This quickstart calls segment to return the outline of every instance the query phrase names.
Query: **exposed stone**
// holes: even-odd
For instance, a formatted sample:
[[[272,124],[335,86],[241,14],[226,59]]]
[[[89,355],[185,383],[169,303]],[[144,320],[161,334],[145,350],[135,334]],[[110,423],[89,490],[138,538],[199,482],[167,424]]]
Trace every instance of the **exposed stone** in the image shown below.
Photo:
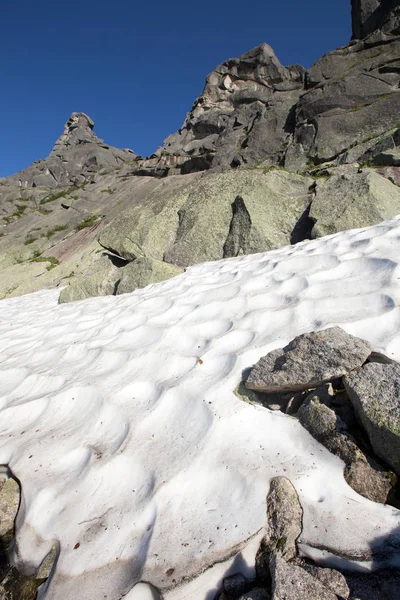
[[[363,38],[384,26],[386,22],[392,18],[390,14],[393,9],[398,5],[398,0],[352,0],[352,24],[353,38],[359,39]],[[389,23],[389,31],[393,27],[392,23]]]
[[[270,488],[267,498],[267,522],[266,533],[262,541],[256,557],[256,568],[258,579],[264,582],[268,582],[270,570],[269,564],[270,558],[275,551],[286,560],[290,560],[296,556],[296,541],[302,530],[302,509],[295,489],[290,481],[282,476],[271,479]]]
[[[336,570],[329,568],[320,567],[303,561],[299,561],[299,565],[311,575],[323,584],[327,588],[343,599],[347,599],[350,595],[350,591],[345,578],[343,574]]]
[[[53,188],[57,186],[67,186],[80,185],[88,182],[92,175],[102,170],[106,171],[115,169],[125,163],[137,160],[138,156],[130,150],[122,150],[108,145],[93,132],[94,122],[89,116],[81,112],[74,112],[66,122],[63,133],[56,142],[52,151],[46,159],[37,161],[27,168],[9,177],[8,181],[19,183],[21,187],[30,188],[40,186],[47,186]]]
[[[20,498],[20,490],[17,481],[11,477],[3,475],[0,478],[0,540],[2,544],[6,546],[11,540],[14,534],[14,523],[18,510]]]
[[[348,376],[344,380],[347,391],[359,419],[366,431],[374,451],[383,461],[391,466],[398,475],[400,474],[400,365],[395,363],[390,364],[368,363],[361,370]]]
[[[373,501],[385,504],[388,500],[389,495],[393,486],[392,478],[389,473],[382,468],[375,464],[370,464],[363,456],[354,460],[351,464],[346,467],[344,475],[347,482],[357,493]]]
[[[92,296],[109,295],[113,295],[116,289],[117,283],[120,279],[120,272],[118,268],[114,266],[109,256],[104,253],[96,262],[92,269],[79,277],[75,277],[70,281],[69,285],[60,292],[59,303],[63,303],[81,300]]]
[[[132,292],[136,289],[145,287],[150,284],[157,283],[176,276],[183,272],[183,269],[176,267],[165,262],[149,258],[143,257],[137,259],[121,269],[120,270],[120,278],[116,287],[116,295]]]
[[[332,327],[319,332],[309,333],[298,336],[283,349],[277,349],[263,357],[259,361],[251,370],[245,385],[250,389],[266,392],[303,390],[312,388],[348,373],[362,365],[368,357],[371,351],[370,343],[348,334],[338,327]]]
[[[367,458],[358,446],[353,436],[348,432],[347,427],[338,414],[323,403],[322,399],[316,395],[310,395],[299,410],[297,415],[302,425],[321,443],[330,451],[341,458],[347,464],[344,474],[347,482],[353,489],[366,498],[376,502],[386,503],[389,494],[393,485],[392,477],[375,462]]]
[[[325,179],[318,179],[314,198],[310,209],[309,216],[315,223],[312,232],[317,237],[331,234],[336,232],[359,227],[364,227],[376,224],[400,212],[400,189],[382,176],[372,170],[367,170],[361,173],[348,175],[333,175]]]
[[[272,600],[337,600],[336,594],[314,577],[301,568],[293,564],[289,564],[277,553],[273,555],[270,563],[271,567],[272,583]]]
[[[200,97],[194,102],[193,106],[180,130],[166,139],[163,146],[157,153],[160,158],[160,164],[170,164],[170,156],[178,156],[182,171],[212,167],[224,169],[264,160],[266,155],[273,153],[278,155],[289,135],[288,114],[298,99],[303,86],[304,69],[300,65],[282,66],[269,45],[264,43],[237,58],[227,60],[216,68],[207,78],[205,87]],[[196,168],[195,158],[203,159]]]
[[[290,242],[293,229],[310,201],[309,191],[310,179],[280,170],[271,170],[265,173],[259,170],[243,170],[223,173],[208,174],[190,190],[186,202],[179,208],[179,224],[174,241],[163,258],[168,262],[184,267],[201,262],[268,250]]]

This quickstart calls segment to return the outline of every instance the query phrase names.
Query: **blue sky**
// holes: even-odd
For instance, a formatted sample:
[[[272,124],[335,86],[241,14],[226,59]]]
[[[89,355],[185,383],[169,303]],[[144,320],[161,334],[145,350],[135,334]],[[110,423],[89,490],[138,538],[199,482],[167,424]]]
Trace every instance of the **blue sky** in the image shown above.
[[[351,35],[350,0],[337,0],[324,6],[320,0],[288,0],[284,2],[221,0],[194,2],[179,0],[143,2],[132,0],[35,0],[10,0],[1,6],[0,63],[1,90],[0,95],[0,177],[16,172],[48,154],[72,111],[84,111],[95,120],[95,132],[108,143],[118,147],[129,147],[142,156],[151,154],[168,135],[180,127],[194,99],[201,93],[206,76],[215,66],[228,58],[237,56],[265,41],[270,44],[283,64],[299,63],[308,67],[324,53],[348,42]]]

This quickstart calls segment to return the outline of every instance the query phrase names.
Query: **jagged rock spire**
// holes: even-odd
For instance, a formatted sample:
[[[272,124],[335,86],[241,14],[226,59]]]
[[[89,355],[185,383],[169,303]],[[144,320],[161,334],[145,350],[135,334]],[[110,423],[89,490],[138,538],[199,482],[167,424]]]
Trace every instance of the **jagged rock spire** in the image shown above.
[[[65,124],[63,132],[54,145],[53,152],[57,152],[66,147],[86,143],[97,143],[101,144],[105,142],[96,136],[97,135],[93,132],[94,122],[89,116],[82,112],[73,112]]]

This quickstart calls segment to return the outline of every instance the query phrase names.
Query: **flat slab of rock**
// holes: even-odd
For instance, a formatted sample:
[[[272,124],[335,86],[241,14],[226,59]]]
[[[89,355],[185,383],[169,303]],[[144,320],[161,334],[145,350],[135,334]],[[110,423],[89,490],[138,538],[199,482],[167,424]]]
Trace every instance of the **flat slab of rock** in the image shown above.
[[[400,363],[389,364],[369,363],[357,373],[352,374],[344,379],[345,387],[359,419],[367,433],[375,453],[393,468],[396,473],[400,475]]]
[[[369,342],[348,334],[339,327],[332,327],[322,331],[303,334],[297,337],[284,348],[275,350],[263,357],[259,361],[252,369],[246,382],[246,388],[263,392],[290,391],[304,390],[318,386],[331,380],[348,374],[354,370],[361,367],[371,353],[371,347]]]

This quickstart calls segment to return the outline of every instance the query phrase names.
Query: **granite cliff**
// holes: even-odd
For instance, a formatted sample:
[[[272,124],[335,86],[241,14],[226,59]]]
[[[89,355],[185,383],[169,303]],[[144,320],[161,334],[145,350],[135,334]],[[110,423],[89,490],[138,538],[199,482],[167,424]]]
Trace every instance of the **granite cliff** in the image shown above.
[[[73,113],[49,156],[16,174],[0,180],[0,208],[2,219],[0,238],[1,297],[7,297],[54,285],[66,286],[60,301],[67,301],[100,294],[119,294],[172,276],[190,264],[261,251],[355,227],[371,225],[400,212],[400,10],[399,1],[352,0],[352,39],[347,45],[326,54],[307,71],[299,65],[283,66],[266,42],[239,57],[225,61],[208,76],[202,94],[195,101],[179,131],[171,135],[153,155],[144,159],[130,150],[111,147],[93,133],[94,123],[85,113]]]

